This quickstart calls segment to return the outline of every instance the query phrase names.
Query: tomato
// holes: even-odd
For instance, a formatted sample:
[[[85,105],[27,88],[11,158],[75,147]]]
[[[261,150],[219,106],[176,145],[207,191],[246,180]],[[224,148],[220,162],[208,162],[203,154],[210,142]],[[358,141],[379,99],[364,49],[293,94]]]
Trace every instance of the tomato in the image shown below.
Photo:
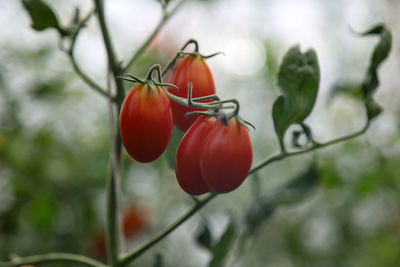
[[[129,209],[124,210],[122,216],[122,226],[123,234],[126,239],[132,240],[136,238],[148,228],[149,224],[149,214],[147,209],[143,206],[135,204],[133,204],[127,208]],[[90,248],[92,253],[97,256],[104,258],[107,256],[107,247],[106,236],[104,230],[96,232],[91,242]]]
[[[98,257],[105,258],[106,258],[107,254],[107,246],[106,237],[104,231],[100,231],[102,232],[97,232],[91,241],[90,248],[91,254],[93,254]]]
[[[151,162],[158,158],[163,152],[168,144],[172,132],[173,120],[170,102],[166,94],[161,87],[156,85],[153,91],[147,83],[143,84],[137,83],[129,92],[124,100],[120,113],[119,124],[122,141],[128,153],[136,160],[140,162]]]
[[[188,92],[188,82],[192,82],[192,97],[195,98],[215,94],[215,84],[210,70],[203,57],[199,55],[196,56],[192,55],[185,56],[185,58],[178,62],[168,82],[175,85],[180,89],[172,88],[169,91],[174,95],[187,98]],[[202,109],[190,108],[174,102],[171,103],[174,122],[177,128],[185,132],[199,115],[196,114],[185,117],[185,113]],[[202,102],[209,102],[208,100]]]
[[[132,205],[123,213],[122,224],[122,229],[125,237],[129,239],[130,238],[134,237],[141,232],[147,227],[148,223],[148,215],[145,209],[144,208],[137,205]]]
[[[235,189],[240,186],[247,176],[251,167],[252,159],[252,148],[248,130],[234,117],[228,119],[226,124],[222,121],[218,121],[213,130],[208,134],[204,143],[204,148],[200,157],[200,168],[205,182],[210,189],[219,193],[226,193]]]
[[[214,117],[199,116],[187,131],[180,143],[177,150],[175,164],[175,171],[178,183],[185,192],[192,195],[200,195],[209,191],[209,187],[205,183],[200,170],[200,155],[203,148],[205,138],[214,127],[217,119]]]

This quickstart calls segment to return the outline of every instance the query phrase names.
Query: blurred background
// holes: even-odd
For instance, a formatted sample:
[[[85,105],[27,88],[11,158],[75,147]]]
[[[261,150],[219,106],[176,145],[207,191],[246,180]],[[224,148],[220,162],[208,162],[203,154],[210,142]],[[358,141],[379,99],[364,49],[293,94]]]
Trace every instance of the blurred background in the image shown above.
[[[151,266],[155,262],[163,262],[164,266],[207,266],[213,257],[206,245],[218,241],[228,225],[234,225],[233,241],[225,259],[226,266],[265,266],[284,267],[307,266],[330,266],[397,267],[400,261],[400,69],[398,37],[400,30],[400,0],[374,0],[329,1],[306,0],[256,1],[222,0],[192,1],[188,0],[162,30],[145,54],[132,67],[129,73],[141,77],[155,63],[165,64],[189,38],[198,39],[201,53],[208,54],[223,50],[225,55],[212,58],[207,61],[213,73],[218,93],[222,98],[238,98],[241,103],[241,116],[255,125],[256,130],[251,132],[255,162],[277,152],[279,147],[274,131],[271,113],[273,103],[281,91],[277,86],[276,74],[283,55],[292,45],[299,44],[303,50],[313,47],[318,55],[321,73],[319,93],[315,108],[307,120],[317,140],[325,141],[359,130],[365,123],[363,104],[351,88],[340,93],[331,88],[343,84],[357,84],[363,80],[373,48],[379,39],[373,37],[361,38],[350,30],[363,31],[380,22],[386,23],[393,32],[392,53],[379,70],[381,84],[375,98],[384,110],[365,135],[338,145],[269,165],[250,178],[236,191],[216,198],[197,215],[135,262],[132,266]],[[105,184],[109,168],[110,141],[106,100],[81,81],[74,71],[66,54],[59,50],[59,39],[55,30],[36,32],[30,27],[31,21],[21,1],[1,0],[0,8],[0,260],[7,260],[12,252],[22,256],[56,251],[81,253],[104,260],[104,242]],[[180,133],[175,132],[169,147],[160,159],[151,164],[141,164],[130,159],[125,152],[122,176],[122,200],[126,249],[136,247],[159,232],[192,206],[193,200],[179,188],[172,168],[174,155]],[[145,0],[129,1],[106,1],[106,16],[118,56],[126,63],[162,17],[159,2]],[[77,40],[76,57],[80,66],[94,79],[106,86],[106,56],[97,20],[94,16]],[[311,162],[315,162],[317,172],[310,184],[273,206],[269,200],[278,190],[306,172]],[[62,24],[68,25],[78,5],[83,15],[92,8],[92,1],[55,1],[46,1],[53,8]],[[290,132],[299,128],[291,127],[286,137],[290,145]]]

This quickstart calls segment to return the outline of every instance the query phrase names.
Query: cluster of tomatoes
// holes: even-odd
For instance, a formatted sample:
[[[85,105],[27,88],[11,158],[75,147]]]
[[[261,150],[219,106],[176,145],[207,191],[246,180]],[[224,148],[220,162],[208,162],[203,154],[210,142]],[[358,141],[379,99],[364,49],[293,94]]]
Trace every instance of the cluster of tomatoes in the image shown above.
[[[168,93],[185,99],[188,95],[188,83],[192,84],[191,94],[193,98],[215,95],[215,87],[213,77],[204,57],[198,53],[189,53],[177,61],[168,82],[176,87],[166,92],[161,83],[154,82],[149,75],[146,81],[140,81],[134,85],[125,98],[121,109],[119,122],[122,141],[128,153],[136,160],[140,162],[150,162],[156,160],[163,152],[167,146],[172,132],[173,124],[181,131],[186,132],[180,143],[176,153],[175,172],[179,184],[186,193],[193,195],[199,195],[211,191],[222,193],[230,192],[238,187],[246,178],[250,169],[252,160],[252,149],[248,131],[237,114],[226,114],[214,109],[208,115],[194,114],[187,116],[187,112],[204,111],[204,109],[186,106],[169,99]],[[213,100],[207,99],[198,103],[208,103]]]

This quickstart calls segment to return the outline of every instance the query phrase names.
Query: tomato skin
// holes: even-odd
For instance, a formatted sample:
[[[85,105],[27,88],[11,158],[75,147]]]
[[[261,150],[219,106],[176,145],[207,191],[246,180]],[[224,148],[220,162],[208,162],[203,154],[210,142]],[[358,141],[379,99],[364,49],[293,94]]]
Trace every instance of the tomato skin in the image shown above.
[[[122,219],[122,230],[125,237],[125,238],[129,239],[135,237],[145,229],[146,229],[149,223],[148,216],[146,209],[143,207],[136,205],[132,205],[125,211],[124,211]]]
[[[170,79],[169,78],[169,83],[176,85],[179,89],[173,88],[169,89],[169,92],[180,97],[187,98],[188,94],[188,82],[192,82],[192,97],[195,98],[215,94],[215,86],[212,74],[203,57],[200,56],[188,55],[178,63],[174,70]],[[174,123],[178,129],[185,132],[196,119],[199,115],[196,114],[185,117],[186,112],[203,110],[198,108],[190,108],[174,102],[172,101],[171,103],[174,121]],[[203,102],[211,102],[208,100]]]
[[[182,139],[177,150],[175,164],[175,171],[178,183],[185,192],[191,195],[200,195],[210,191],[209,187],[205,183],[200,168],[200,157],[203,147],[205,138],[215,126],[216,118],[212,117],[200,116],[195,121],[190,127]]]
[[[159,157],[164,151],[169,141],[172,132],[173,122],[171,107],[169,99],[161,87],[156,85],[153,91],[148,84],[142,84],[138,83],[132,87],[125,98],[120,112],[119,123],[121,137],[124,145],[128,153],[136,160],[143,163],[153,161]]]
[[[244,126],[240,124],[236,118],[230,118],[227,125],[220,121],[216,125],[213,130],[209,133],[204,142],[204,148],[200,157],[200,167],[205,182],[211,190],[220,193],[226,193],[232,191],[242,184],[248,174],[251,167],[252,159],[252,147],[248,131]]]

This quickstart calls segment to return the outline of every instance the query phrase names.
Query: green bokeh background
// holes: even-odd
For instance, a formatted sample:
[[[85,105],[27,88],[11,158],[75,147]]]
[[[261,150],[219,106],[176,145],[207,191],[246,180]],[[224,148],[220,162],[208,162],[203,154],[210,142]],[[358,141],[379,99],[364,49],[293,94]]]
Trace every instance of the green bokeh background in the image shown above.
[[[207,266],[212,256],[195,238],[206,223],[214,239],[219,239],[229,222],[234,222],[237,233],[244,235],[227,256],[227,266],[272,266],[276,267],[331,266],[398,267],[400,260],[400,134],[399,47],[398,42],[400,5],[398,1],[337,1],[333,4],[326,1],[244,1],[221,0],[217,1],[189,1],[164,29],[151,47],[131,69],[131,73],[141,77],[154,62],[164,64],[188,38],[197,38],[206,53],[223,50],[230,39],[247,38],[261,43],[266,55],[260,69],[248,75],[241,76],[230,70],[223,58],[214,58],[209,61],[220,94],[225,98],[238,97],[242,104],[242,115],[257,127],[252,135],[255,162],[278,151],[271,115],[272,103],[280,93],[276,83],[276,73],[283,54],[293,43],[290,33],[307,32],[312,38],[295,42],[316,48],[321,66],[321,85],[316,107],[307,122],[314,130],[317,140],[328,140],[359,128],[364,120],[362,107],[353,91],[332,97],[330,89],[340,82],[359,82],[363,76],[376,39],[372,38],[361,39],[351,34],[348,25],[363,30],[378,22],[384,21],[393,31],[393,47],[391,55],[380,70],[381,83],[376,99],[386,110],[372,124],[368,133],[354,140],[302,156],[291,158],[269,166],[250,178],[236,191],[213,200],[197,215],[135,262],[132,266],[151,266],[157,254],[161,255],[165,266]],[[105,186],[110,167],[110,141],[106,101],[83,83],[74,72],[67,57],[58,48],[58,39],[55,31],[36,32],[29,27],[30,21],[20,1],[0,1],[0,8],[0,161],[0,260],[6,260],[13,253],[23,256],[56,251],[81,253],[104,260],[93,249],[93,241],[104,225],[105,203]],[[177,185],[172,167],[175,148],[181,136],[176,130],[169,147],[161,158],[150,164],[141,164],[130,159],[125,152],[122,174],[122,205],[125,209],[136,202],[145,207],[148,213],[148,225],[140,234],[127,242],[126,249],[134,248],[162,230],[191,206],[193,201]],[[119,55],[126,62],[132,52],[148,35],[158,19],[159,11],[156,1],[121,1],[105,1],[110,27]],[[248,233],[247,214],[273,195],[276,190],[306,170],[311,161],[315,161],[318,171],[318,183],[298,197],[289,197],[275,208],[273,213]],[[105,56],[96,20],[92,19],[77,46],[78,61],[96,80],[105,85]],[[67,23],[73,13],[73,4],[82,6],[82,14],[92,6],[90,1],[47,1],[56,11],[63,23]],[[296,23],[280,24],[276,21],[291,21],[296,11],[306,19],[308,10],[317,10],[319,25],[312,20],[306,29],[296,28]],[[143,24],[136,24],[135,13],[143,9],[140,19]],[[119,18],[118,13],[124,6],[127,11]],[[134,23],[129,24],[130,15]]]

